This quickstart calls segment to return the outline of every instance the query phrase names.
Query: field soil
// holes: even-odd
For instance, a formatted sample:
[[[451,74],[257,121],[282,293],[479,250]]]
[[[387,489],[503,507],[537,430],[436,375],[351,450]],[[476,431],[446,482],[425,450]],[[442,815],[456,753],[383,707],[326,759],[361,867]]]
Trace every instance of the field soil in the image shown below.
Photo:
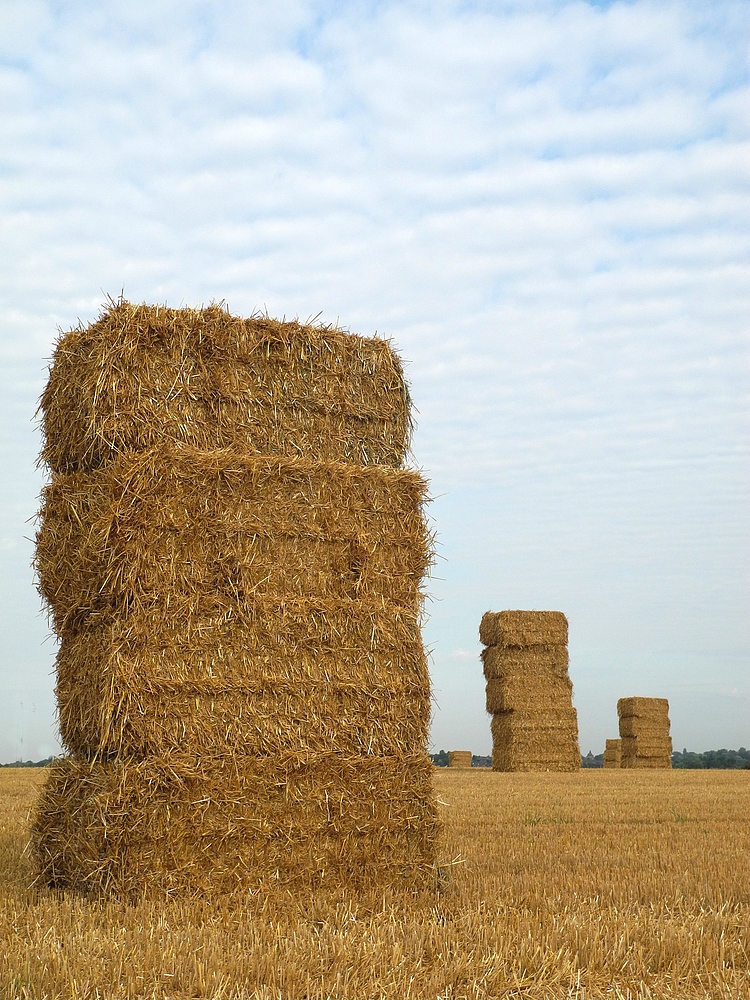
[[[29,815],[46,775],[43,769],[0,770],[0,998],[205,998],[282,1000],[406,998],[625,998],[749,998],[750,994],[750,772],[584,770],[571,774],[503,774],[480,769],[433,772],[443,825],[442,860],[433,889],[413,898],[381,897],[375,890],[366,898],[294,898],[281,887],[277,898],[181,899],[132,903],[86,899],[32,886],[33,866],[27,847]]]

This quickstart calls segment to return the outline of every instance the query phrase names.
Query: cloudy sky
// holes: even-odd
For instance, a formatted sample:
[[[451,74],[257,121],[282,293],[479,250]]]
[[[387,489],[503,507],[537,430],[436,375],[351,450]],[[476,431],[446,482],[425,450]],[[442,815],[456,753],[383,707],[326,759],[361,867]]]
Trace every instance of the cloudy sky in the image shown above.
[[[631,2],[544,0],[245,3],[241,0],[131,0],[127,3],[0,0],[0,441],[0,761],[42,757],[56,749],[52,671],[55,651],[30,570],[34,515],[44,474],[34,468],[41,441],[33,417],[57,330],[95,319],[106,294],[178,306],[224,299],[233,312],[337,320],[358,333],[389,335],[406,361],[419,417],[413,452],[431,481],[439,554],[424,637],[432,649],[435,748],[491,749],[476,629],[485,609],[552,608],[566,611],[582,750],[598,752],[617,729],[616,699],[630,694],[668,696],[676,748],[750,747],[750,655],[748,566],[750,235],[750,23],[747,0],[635,0]]]

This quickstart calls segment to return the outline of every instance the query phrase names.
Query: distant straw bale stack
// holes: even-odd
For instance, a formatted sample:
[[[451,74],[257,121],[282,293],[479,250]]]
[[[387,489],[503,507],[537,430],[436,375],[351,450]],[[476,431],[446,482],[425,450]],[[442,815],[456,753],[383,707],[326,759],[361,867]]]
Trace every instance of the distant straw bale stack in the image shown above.
[[[480,638],[485,646],[482,656],[486,681],[486,709],[492,715],[493,769],[501,771],[574,771],[580,769],[580,755],[576,712],[572,705],[572,685],[568,676],[567,621],[563,613],[550,611],[505,611],[497,613],[487,612],[480,623]]]
[[[449,752],[449,768],[462,768],[464,769],[472,767],[472,752],[464,750],[453,750]]]
[[[422,514],[427,486],[417,473],[402,467],[410,432],[410,401],[399,360],[385,341],[264,318],[236,319],[221,309],[171,310],[118,302],[90,327],[74,330],[60,340],[41,405],[45,432],[43,456],[54,475],[43,496],[35,560],[39,582],[60,640],[56,685],[61,735],[71,756],[51,769],[35,818],[33,843],[43,882],[93,892],[208,892],[277,886],[300,890],[423,885],[432,876],[437,825],[426,746],[430,705],[429,678],[421,636],[422,580],[431,560],[432,542]]]
[[[621,768],[621,739],[607,739],[604,754],[604,768]]]
[[[662,769],[671,769],[672,742],[670,735],[669,705],[667,699],[638,697],[621,698],[617,705],[622,755],[621,768]]]

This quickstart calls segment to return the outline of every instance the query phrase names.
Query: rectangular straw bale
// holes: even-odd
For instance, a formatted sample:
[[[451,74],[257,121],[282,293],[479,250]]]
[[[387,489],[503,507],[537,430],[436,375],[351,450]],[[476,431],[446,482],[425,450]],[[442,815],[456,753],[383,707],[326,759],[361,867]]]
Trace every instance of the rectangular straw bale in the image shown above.
[[[496,742],[493,746],[492,764],[493,770],[505,772],[556,772],[561,773],[574,772],[580,769],[581,759],[577,741],[571,738],[550,749],[542,747],[533,748],[520,741],[509,739]]]
[[[205,309],[172,309],[112,301],[95,323],[66,332],[57,343],[49,379],[40,404],[44,435],[42,458],[54,473],[96,468],[112,459],[118,452],[149,450],[168,440],[208,451],[230,447],[241,451],[400,467],[408,449],[411,430],[410,399],[400,360],[385,340],[355,336],[338,328],[277,321],[261,315],[242,320],[215,304]]]
[[[534,646],[566,646],[568,639],[568,624],[564,613],[556,611],[535,611],[507,610],[496,613],[487,611],[483,616],[480,625],[480,639],[484,645],[508,648],[526,648]]]
[[[461,750],[453,750],[449,752],[449,768],[471,768],[473,755],[471,751]]]
[[[533,725],[527,720],[524,725],[516,712],[500,713],[493,715],[491,726],[493,741],[493,769],[501,771],[577,771],[580,767],[577,721],[575,710],[571,708],[571,714],[558,721],[552,721],[551,717],[537,719]]]
[[[621,737],[627,737],[645,735],[649,733],[656,735],[661,734],[668,735],[670,728],[670,721],[668,716],[661,716],[657,718],[650,718],[631,716],[620,717],[619,724],[619,730]]]
[[[570,773],[580,769],[580,753],[577,748],[567,749],[564,757],[559,754],[544,756],[537,758],[531,757],[525,748],[500,746],[493,748],[492,761],[492,770],[500,772],[543,773]]]
[[[486,687],[486,711],[491,714],[516,710],[520,713],[527,711],[550,711],[571,709],[572,684],[568,678],[540,672],[529,675],[510,675],[506,678],[488,680]]]
[[[622,758],[621,739],[607,739],[604,754],[604,768],[620,768]]]
[[[266,681],[345,684],[350,682],[395,685],[402,681],[428,687],[429,673],[421,639],[419,606],[405,607],[393,606],[361,596],[352,599],[257,597],[240,605],[227,594],[161,595],[146,605],[132,606],[123,617],[92,615],[86,627],[63,636],[61,648],[77,646],[74,656],[124,683],[216,681],[219,685],[258,685]],[[102,658],[98,663],[92,658],[98,646]]]
[[[660,756],[671,757],[672,749],[672,741],[668,733],[663,735],[651,736],[622,737],[621,742],[623,756],[643,756],[647,757]]]
[[[569,656],[566,646],[540,646],[525,648],[507,648],[492,646],[484,649],[481,655],[485,677],[488,681],[521,675],[528,677],[538,672],[553,675],[564,680],[568,675]]]
[[[662,718],[668,716],[669,703],[667,698],[628,697],[619,699],[617,704],[618,718]]]
[[[624,769],[672,769],[671,757],[662,754],[654,757],[638,756],[623,756],[621,766]]]
[[[431,764],[426,754],[343,758],[331,752],[226,761],[196,760],[188,762],[168,756],[137,762],[122,760],[91,762],[67,759],[51,767],[34,818],[32,843],[42,882],[91,894],[107,891],[126,898],[181,893],[263,890],[276,886],[295,893],[324,889],[384,887],[420,888],[432,879],[437,819],[431,792]]]
[[[575,708],[569,708],[565,711],[557,712],[539,713],[532,718],[520,712],[497,712],[493,715],[490,727],[493,737],[500,739],[511,738],[517,741],[522,741],[530,747],[535,746],[543,747],[548,740],[554,740],[561,736],[567,737],[572,733],[578,739],[578,718]]]
[[[418,609],[398,609],[363,600],[255,601],[243,610],[228,600],[199,602],[165,598],[148,608],[136,608],[123,618],[107,618],[63,636],[57,658],[57,698],[61,740],[71,751],[83,754],[126,752],[141,756],[153,752],[158,741],[171,748],[196,745],[206,748],[220,736],[222,746],[231,738],[235,752],[269,751],[284,735],[310,745],[329,739],[335,730],[338,745],[365,746],[371,753],[413,738],[425,746],[429,701],[429,673],[421,638]],[[303,692],[313,700],[307,707],[294,692]],[[249,709],[257,696],[260,714],[253,717]],[[330,692],[330,705],[324,712],[319,700]],[[272,714],[267,700],[280,693]],[[300,731],[301,719],[318,722]],[[342,710],[332,711],[337,698]]]
[[[271,596],[382,600],[393,606],[410,607],[419,601],[421,580],[431,560],[431,541],[421,513],[427,485],[414,471],[245,455],[230,451],[206,452],[166,446],[136,455],[121,455],[94,472],[57,476],[44,492],[36,557],[41,590],[51,608],[55,629],[78,628],[92,615],[124,615],[133,607],[153,604],[162,595],[224,594],[241,606]]]
[[[168,619],[161,628],[143,627],[148,617],[137,613],[98,629],[88,628],[63,638],[57,658],[57,702],[61,736],[65,745],[77,755],[124,754],[142,757],[162,751],[208,754],[219,746],[236,755],[279,753],[293,744],[305,750],[335,749],[344,756],[359,753],[394,754],[402,748],[426,745],[430,706],[427,666],[417,626],[388,629],[386,610],[359,619],[356,601],[331,610],[316,629],[322,648],[311,648],[317,633],[308,624],[309,634],[281,633],[264,648],[252,619],[237,615],[224,622],[189,622],[185,628],[179,619]],[[364,622],[377,622],[382,630],[364,635]],[[284,625],[284,616],[279,614],[277,627]]]

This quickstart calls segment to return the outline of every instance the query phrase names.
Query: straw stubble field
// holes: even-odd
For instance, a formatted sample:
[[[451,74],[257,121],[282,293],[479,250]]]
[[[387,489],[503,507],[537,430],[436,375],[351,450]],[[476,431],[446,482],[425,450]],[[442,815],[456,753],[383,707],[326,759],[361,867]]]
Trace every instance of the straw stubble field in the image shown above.
[[[750,774],[746,772],[594,771],[566,774],[495,773],[485,770],[435,770],[434,782],[443,821],[442,858],[459,863],[445,866],[446,886],[409,901],[388,897],[323,903],[309,898],[188,900],[129,904],[88,901],[74,895],[28,888],[32,868],[25,852],[29,813],[45,775],[31,770],[0,771],[0,997],[23,997],[422,998],[682,997],[748,997],[750,993]]]

